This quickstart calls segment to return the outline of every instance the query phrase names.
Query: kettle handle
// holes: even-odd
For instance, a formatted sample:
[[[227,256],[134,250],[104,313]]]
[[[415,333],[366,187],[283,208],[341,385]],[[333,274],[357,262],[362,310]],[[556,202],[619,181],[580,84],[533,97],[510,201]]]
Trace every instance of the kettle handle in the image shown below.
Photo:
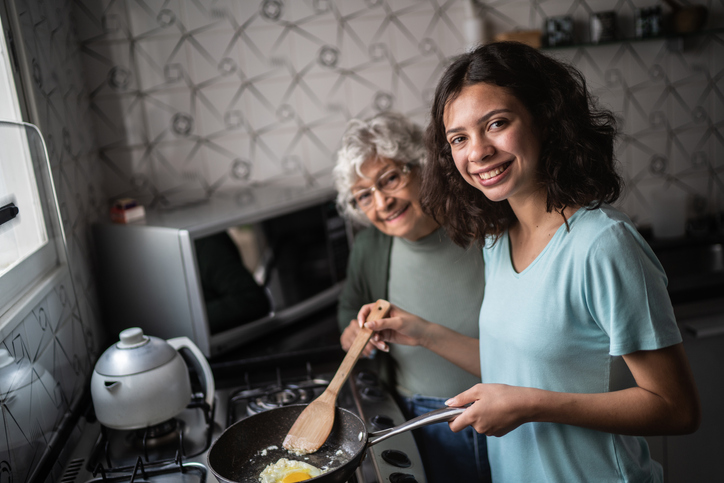
[[[188,337],[183,336],[166,340],[166,342],[178,351],[181,348],[186,348],[190,350],[199,363],[203,372],[205,391],[205,400],[209,407],[209,408],[213,408],[215,393],[215,384],[213,375],[209,364],[206,358],[199,349]]]

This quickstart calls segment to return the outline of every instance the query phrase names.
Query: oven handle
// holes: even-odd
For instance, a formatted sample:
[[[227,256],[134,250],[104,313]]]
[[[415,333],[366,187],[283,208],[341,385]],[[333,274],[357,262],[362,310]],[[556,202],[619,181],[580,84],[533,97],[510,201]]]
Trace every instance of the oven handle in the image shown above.
[[[462,407],[448,407],[434,410],[407,421],[396,427],[370,433],[368,439],[368,446],[372,446],[400,433],[416,429],[424,426],[441,422],[448,422],[454,419],[465,411],[470,405]],[[370,438],[377,438],[373,440]]]

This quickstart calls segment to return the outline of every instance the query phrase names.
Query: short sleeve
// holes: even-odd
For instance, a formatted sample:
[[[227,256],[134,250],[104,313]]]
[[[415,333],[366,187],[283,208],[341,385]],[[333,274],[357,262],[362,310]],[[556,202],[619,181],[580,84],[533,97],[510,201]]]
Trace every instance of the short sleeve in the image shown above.
[[[623,355],[640,350],[655,350],[682,342],[667,289],[667,280],[663,268],[649,246],[633,228],[620,222],[606,226],[591,246],[586,258],[584,283],[587,305],[594,320],[610,339],[609,353],[614,356]]]

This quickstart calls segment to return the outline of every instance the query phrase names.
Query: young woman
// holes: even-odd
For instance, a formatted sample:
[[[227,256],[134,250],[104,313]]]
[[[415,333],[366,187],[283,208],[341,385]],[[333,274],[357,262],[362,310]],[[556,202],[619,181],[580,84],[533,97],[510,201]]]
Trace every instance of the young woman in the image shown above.
[[[484,285],[483,258],[479,249],[466,249],[454,244],[435,220],[423,212],[420,202],[421,171],[426,159],[422,128],[399,113],[383,112],[369,119],[349,121],[334,170],[339,211],[357,223],[368,226],[356,235],[348,267],[345,286],[340,297],[338,315],[343,350],[348,350],[359,331],[356,315],[363,304],[385,298],[400,307],[414,308],[418,314],[471,337],[478,337],[477,317],[483,297]],[[470,373],[423,348],[397,346],[387,354],[378,354],[375,358],[404,407],[408,419],[444,406],[446,399],[466,389],[480,380],[478,362]],[[429,483],[444,483],[452,481],[490,482],[485,439],[470,428],[457,433],[452,433],[446,424],[436,424],[414,431]],[[369,345],[363,354],[370,355],[373,346]]]
[[[698,427],[700,416],[699,400],[666,289],[666,277],[655,255],[625,215],[610,206],[622,189],[614,164],[615,123],[612,114],[595,106],[580,72],[533,49],[518,43],[492,43],[460,57],[449,66],[437,87],[427,134],[428,160],[422,194],[425,209],[444,224],[450,237],[460,245],[484,244],[486,291],[480,314],[479,357],[483,382],[447,401],[448,406],[472,405],[449,426],[456,432],[469,425],[489,436],[488,446],[493,482],[663,481],[662,467],[651,459],[643,435],[690,433]],[[470,354],[471,339],[394,307],[389,318],[368,324],[377,331],[374,344],[385,349],[388,342],[422,346],[466,368],[479,354]],[[613,379],[621,359],[636,383],[619,388]],[[365,305],[357,320],[363,320],[370,308]]]

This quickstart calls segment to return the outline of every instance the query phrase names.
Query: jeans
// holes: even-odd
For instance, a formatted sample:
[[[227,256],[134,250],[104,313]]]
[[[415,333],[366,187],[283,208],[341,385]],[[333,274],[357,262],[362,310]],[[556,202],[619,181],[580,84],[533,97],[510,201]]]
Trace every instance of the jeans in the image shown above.
[[[424,465],[428,483],[474,482],[491,483],[490,470],[487,455],[486,437],[476,432],[471,426],[457,433],[452,432],[449,428],[448,423],[443,422],[426,426],[413,431],[414,436]],[[445,407],[444,402],[447,398],[438,398],[419,396],[414,396],[410,398],[403,398],[402,403],[409,419],[439,408]]]

